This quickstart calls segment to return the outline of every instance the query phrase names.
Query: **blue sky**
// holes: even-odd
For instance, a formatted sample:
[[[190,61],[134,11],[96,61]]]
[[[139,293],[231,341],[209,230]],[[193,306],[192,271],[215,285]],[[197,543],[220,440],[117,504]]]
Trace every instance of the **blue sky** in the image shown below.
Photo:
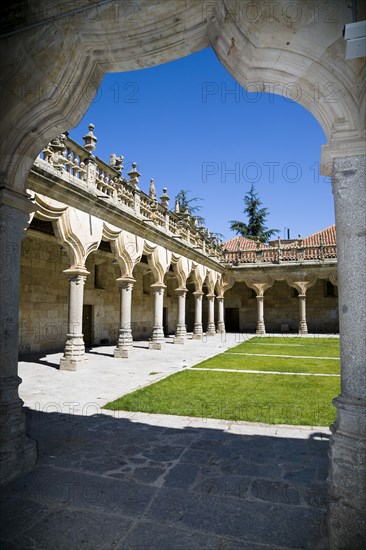
[[[166,186],[171,199],[170,208],[174,208],[174,198],[180,189],[190,190],[189,197],[200,197],[201,213],[209,230],[221,233],[228,239],[235,235],[229,228],[229,220],[240,219],[245,222],[243,197],[253,183],[263,203],[271,212],[267,220],[268,228],[279,228],[281,239],[285,234],[285,228],[289,228],[291,237],[306,236],[334,223],[333,197],[329,178],[319,175],[320,149],[326,141],[324,133],[316,119],[300,105],[282,96],[256,92],[254,84],[249,93],[236,82],[220,63],[210,48],[176,61],[144,70],[106,75],[89,109],[77,127],[70,131],[70,136],[80,144],[90,122],[95,124],[94,132],[98,139],[96,155],[107,162],[111,153],[124,156],[125,176],[135,160],[141,173],[140,188],[148,193],[150,177],[154,178],[158,196]],[[90,89],[85,92],[92,97],[96,90]]]

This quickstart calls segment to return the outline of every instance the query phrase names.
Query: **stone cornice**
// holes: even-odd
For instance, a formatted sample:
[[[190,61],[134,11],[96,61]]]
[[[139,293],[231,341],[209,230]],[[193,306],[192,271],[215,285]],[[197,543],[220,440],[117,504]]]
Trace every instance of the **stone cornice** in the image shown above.
[[[181,240],[175,239],[164,229],[152,224],[144,224],[142,218],[137,217],[135,213],[121,204],[117,204],[109,199],[101,197],[82,186],[71,181],[67,182],[39,168],[33,167],[28,176],[27,184],[34,192],[52,196],[52,198],[97,217],[108,223],[124,229],[128,231],[176,253],[184,256],[211,269],[220,273],[224,272],[224,266],[217,261],[209,257],[203,252],[201,253]]]

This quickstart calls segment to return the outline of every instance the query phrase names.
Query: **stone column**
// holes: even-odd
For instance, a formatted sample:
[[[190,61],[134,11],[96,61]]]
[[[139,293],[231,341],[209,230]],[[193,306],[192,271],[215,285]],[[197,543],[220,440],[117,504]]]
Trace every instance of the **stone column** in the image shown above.
[[[68,329],[67,338],[64,351],[64,355],[60,361],[60,370],[66,370],[75,371],[86,360],[82,329],[84,287],[86,278],[89,272],[84,269],[68,269],[63,272],[67,275],[69,282],[69,297],[68,320]]]
[[[176,289],[175,291],[177,295],[178,299],[178,323],[176,329],[174,341],[175,344],[184,344],[186,340],[187,334],[185,321],[186,301],[186,295],[187,289]]]
[[[300,294],[298,295],[299,303],[299,333],[300,335],[304,335],[308,334],[308,331],[306,317],[306,295],[304,294]]]
[[[224,296],[219,296],[217,297],[218,307],[218,318],[217,329],[218,333],[225,333],[224,311]]]
[[[204,293],[201,291],[195,291],[193,294],[195,298],[195,318],[194,329],[192,338],[195,339],[202,339],[203,332],[202,321],[202,298]]]
[[[166,286],[161,283],[156,283],[150,286],[153,290],[154,300],[154,322],[153,329],[149,344],[149,349],[155,349],[159,350],[162,349],[165,343],[165,339],[163,327],[163,314],[164,292]]]
[[[339,550],[349,548],[356,550],[366,547],[366,369],[365,361],[366,353],[366,206],[366,158],[361,156],[334,159],[333,191],[335,199],[339,293],[340,338],[341,342],[341,393],[333,402],[337,410],[336,422],[330,427],[332,432],[329,455],[331,461],[328,479],[328,518],[331,548]]]
[[[265,334],[266,332],[264,320],[264,296],[262,295],[258,295],[256,296],[257,302],[257,321],[256,334]]]
[[[131,321],[132,297],[133,288],[135,281],[135,279],[127,277],[122,277],[117,280],[120,290],[120,325],[117,345],[114,351],[114,357],[119,358],[128,358],[133,348],[132,328]]]
[[[0,434],[0,483],[2,484],[29,470],[35,465],[37,457],[35,442],[29,439],[26,435],[23,401],[19,398],[18,389],[21,380],[18,375],[18,336],[21,244],[22,239],[29,221],[29,214],[32,210],[32,204],[26,197],[4,188],[0,190],[0,299],[1,303],[0,316],[0,407],[1,411]]]
[[[214,318],[214,305],[215,295],[213,294],[207,294],[208,304],[208,321],[206,334],[209,335],[214,335],[216,334],[216,330]]]

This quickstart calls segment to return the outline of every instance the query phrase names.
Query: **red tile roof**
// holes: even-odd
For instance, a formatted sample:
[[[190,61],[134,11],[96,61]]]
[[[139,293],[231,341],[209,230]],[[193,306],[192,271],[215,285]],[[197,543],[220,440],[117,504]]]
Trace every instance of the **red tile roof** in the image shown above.
[[[259,243],[259,248],[257,241],[240,236],[236,237],[223,243],[223,248],[228,251],[233,252],[241,250],[255,250],[259,249],[267,248],[268,245],[264,243]]]
[[[335,244],[336,242],[336,229],[334,224],[324,229],[300,240],[302,246],[319,246],[322,239],[324,245]],[[247,251],[261,249],[266,249],[270,246],[266,243],[260,243],[259,247],[256,241],[239,236],[237,236],[230,240],[223,243],[223,249],[231,252],[240,251]],[[298,246],[299,240],[297,239],[291,240],[289,244],[288,240],[281,240],[281,246],[292,248]],[[274,240],[272,243],[272,248],[276,244]]]
[[[336,228],[335,224],[322,230],[307,237],[303,239],[303,246],[320,245],[321,237],[324,245],[331,244],[336,244]]]

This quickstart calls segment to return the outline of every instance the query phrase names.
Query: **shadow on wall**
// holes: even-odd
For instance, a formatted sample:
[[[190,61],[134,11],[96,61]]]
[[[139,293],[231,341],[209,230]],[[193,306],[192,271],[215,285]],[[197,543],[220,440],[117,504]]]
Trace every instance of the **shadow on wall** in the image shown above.
[[[281,547],[327,548],[325,521],[328,439],[323,435],[307,439],[237,435],[216,429],[192,428],[179,429],[149,425],[128,419],[99,414],[89,417],[26,410],[29,436],[38,441],[39,460],[35,470],[9,483],[2,492],[1,505],[3,512],[1,548],[50,547],[74,549],[82,547],[93,548],[179,549],[226,548],[256,549],[265,545],[277,545]]]

